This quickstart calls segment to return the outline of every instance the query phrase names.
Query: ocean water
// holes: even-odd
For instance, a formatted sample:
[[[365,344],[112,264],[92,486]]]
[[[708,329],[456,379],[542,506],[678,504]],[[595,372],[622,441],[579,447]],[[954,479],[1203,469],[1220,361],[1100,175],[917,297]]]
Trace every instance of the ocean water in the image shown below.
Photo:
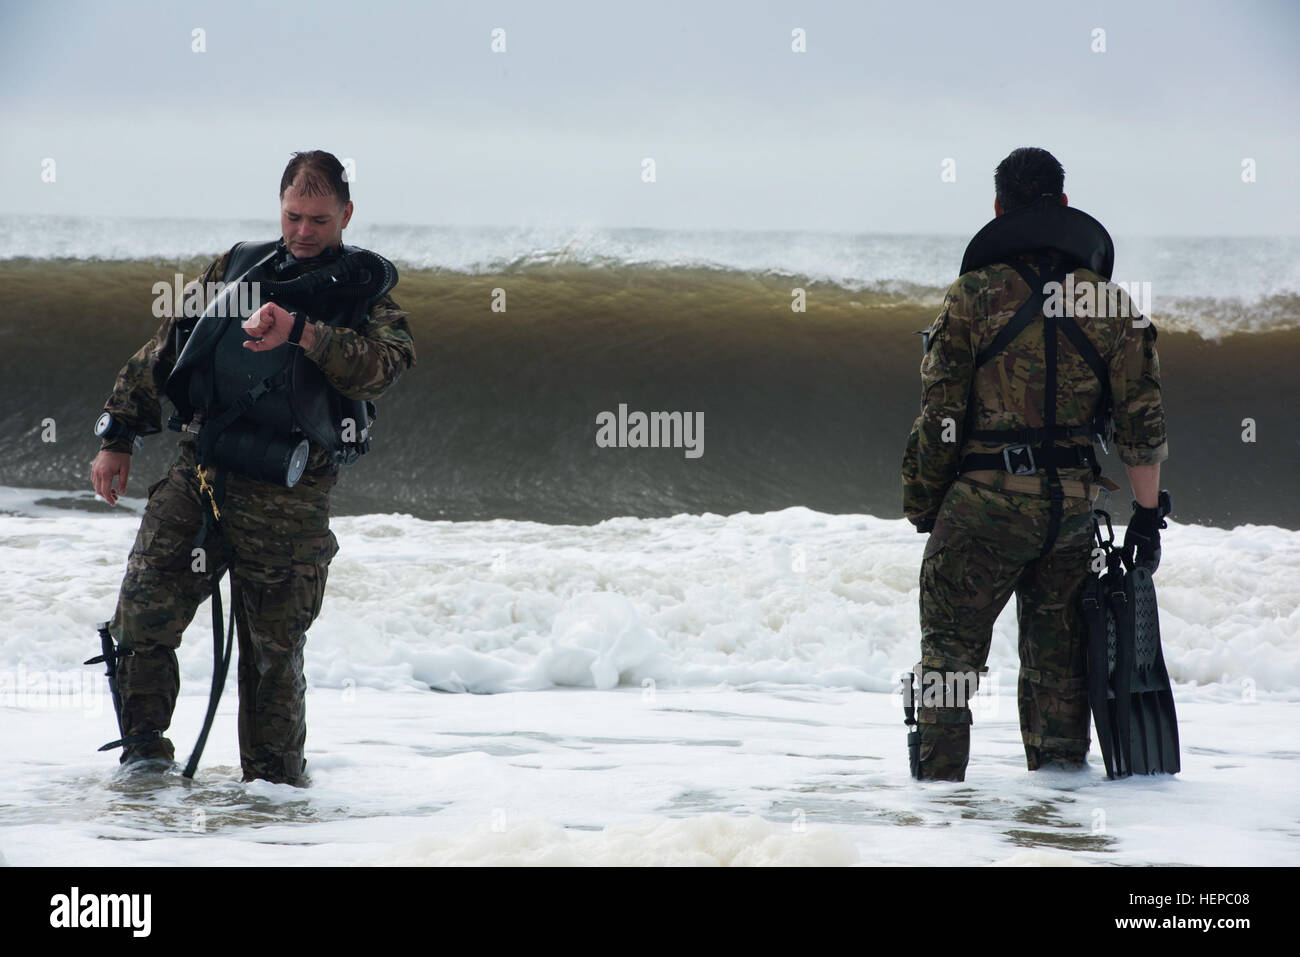
[[[872,290],[917,298],[940,296],[954,278],[969,236],[777,231],[690,231],[572,227],[449,227],[356,223],[345,233],[346,242],[377,250],[407,269],[483,275],[536,266],[654,266],[662,269],[705,268],[722,271],[789,276],[838,285],[854,291]],[[1300,237],[1163,237],[1118,235],[1115,282],[1152,284],[1153,318],[1167,327],[1215,339],[1236,332],[1255,332],[1300,325]],[[75,218],[2,215],[0,219],[0,259],[137,261],[211,259],[241,239],[274,238],[280,229],[274,220],[191,220]]]
[[[577,230],[447,229],[391,226],[349,230],[349,240],[369,244],[398,260],[402,278],[393,296],[409,315],[419,361],[380,401],[373,453],[346,472],[332,499],[337,514],[403,511],[428,519],[591,523],[615,517],[775,511],[799,505],[830,513],[899,517],[901,449],[919,404],[919,331],[933,321],[963,249],[963,237]],[[1151,284],[1171,454],[1162,474],[1182,521],[1228,528],[1247,523],[1300,528],[1300,499],[1293,494],[1300,454],[1294,409],[1300,406],[1300,298],[1296,295],[1300,246],[1293,240],[1118,239],[1120,273]],[[214,254],[240,239],[274,235],[271,223],[61,220],[0,217],[0,294],[9,307],[0,321],[0,485],[82,489],[98,443],[89,432],[120,368],[157,330],[154,284],[197,275]],[[688,458],[681,448],[609,449],[597,444],[598,421],[624,406],[631,412],[676,413],[703,422],[703,455]],[[147,486],[174,456],[175,435],[149,437],[133,468]],[[1124,486],[1124,469],[1114,454],[1102,462],[1108,474]],[[790,309],[797,288],[806,296],[807,312]],[[491,309],[497,295],[506,296],[506,312]]]

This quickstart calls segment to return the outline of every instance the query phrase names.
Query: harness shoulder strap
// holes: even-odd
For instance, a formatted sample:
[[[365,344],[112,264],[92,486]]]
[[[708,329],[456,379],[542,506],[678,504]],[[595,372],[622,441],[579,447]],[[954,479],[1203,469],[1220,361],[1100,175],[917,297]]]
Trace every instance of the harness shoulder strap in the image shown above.
[[[1098,379],[1104,390],[1109,390],[1109,370],[1104,360],[1094,345],[1072,317],[1062,316],[1057,318],[1058,326]]]
[[[1044,312],[1043,323],[1045,374],[1043,421],[1047,430],[1057,429],[1058,377],[1058,351],[1057,318]],[[1048,490],[1050,501],[1048,526],[1040,555],[1045,556],[1049,554],[1058,536],[1063,515],[1064,495],[1057,466],[1049,462],[1046,468]]]
[[[991,343],[976,355],[976,369],[981,367],[994,357],[1002,352],[1041,312],[1043,301],[1043,283],[1038,273],[1026,266],[1013,262],[1012,265],[1029,286],[1030,295],[1005,326],[996,335]]]
[[[975,368],[978,369],[994,356],[999,355],[1009,346],[1015,337],[1023,332],[1027,325],[1035,319],[1043,307],[1043,288],[1036,275],[1032,281],[1024,273],[1019,265],[1015,268],[1030,285],[1030,295],[1007,324],[998,329],[993,341],[979,351],[975,358]]]

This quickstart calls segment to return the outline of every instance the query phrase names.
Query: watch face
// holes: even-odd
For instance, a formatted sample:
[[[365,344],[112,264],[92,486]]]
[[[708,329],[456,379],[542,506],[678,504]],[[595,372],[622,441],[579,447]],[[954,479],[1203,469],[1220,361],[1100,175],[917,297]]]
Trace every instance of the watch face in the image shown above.
[[[301,477],[305,469],[309,456],[310,449],[308,440],[302,439],[292,452],[287,471],[285,486],[292,488]]]
[[[112,422],[112,418],[110,413],[105,412],[97,419],[94,431],[95,436],[103,436],[108,430]]]

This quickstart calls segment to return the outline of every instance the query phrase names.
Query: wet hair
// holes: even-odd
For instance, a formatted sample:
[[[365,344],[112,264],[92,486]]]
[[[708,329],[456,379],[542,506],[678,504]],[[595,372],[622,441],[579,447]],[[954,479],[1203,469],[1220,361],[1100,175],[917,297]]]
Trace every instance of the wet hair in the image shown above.
[[[294,152],[282,175],[279,194],[281,198],[289,187],[294,184],[300,173],[304,176],[298,186],[303,193],[309,196],[334,195],[342,206],[350,201],[349,185],[344,173],[344,167],[333,154],[320,150]]]
[[[994,181],[996,198],[1005,212],[1028,206],[1045,197],[1053,197],[1058,201],[1063,192],[1064,180],[1064,169],[1057,159],[1049,152],[1041,148],[1023,147],[1014,150],[997,165],[994,175]]]

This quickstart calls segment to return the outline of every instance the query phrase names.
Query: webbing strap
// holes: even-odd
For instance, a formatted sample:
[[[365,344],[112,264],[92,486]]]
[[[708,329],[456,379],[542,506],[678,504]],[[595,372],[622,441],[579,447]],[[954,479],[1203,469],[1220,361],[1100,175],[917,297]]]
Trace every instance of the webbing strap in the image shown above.
[[[973,725],[973,716],[969,708],[920,708],[918,712],[918,724],[961,725]]]
[[[277,373],[254,384],[221,414],[203,425],[199,434],[199,464],[209,465],[217,442],[223,432],[246,412],[265,394],[285,384],[288,378],[288,362]]]
[[[1022,667],[1019,672],[1019,677],[1027,682],[1052,690],[1065,691],[1085,689],[1087,685],[1087,677],[1060,678],[1045,674],[1037,669]]]
[[[192,779],[195,773],[213,723],[218,705],[227,677],[232,652],[235,621],[235,606],[237,601],[234,577],[231,573],[231,609],[223,654],[221,636],[223,613],[220,591],[220,575],[214,575],[211,600],[212,608],[214,663],[209,702],[200,734],[183,772],[183,778]]]
[[[1100,353],[1072,317],[1063,316],[1058,319],[1059,327],[1099,381],[1101,388],[1101,394],[1098,406],[1099,413],[1104,417],[1112,405],[1112,395],[1108,368]],[[1105,426],[1094,422],[1094,427],[1087,431],[1106,432]],[[1100,476],[1100,466],[1094,466],[1094,473]],[[1107,439],[1103,438],[1102,443],[1105,449]]]
[[[1043,324],[1045,377],[1042,429],[968,430],[967,438],[978,441],[1016,443],[1039,446],[1034,455],[1037,465],[1045,472],[1049,505],[1048,526],[1040,555],[1047,556],[1059,535],[1065,498],[1058,469],[1059,452],[1047,444],[1091,433],[1092,426],[1057,426],[1058,380],[1058,332],[1062,332],[1098,378],[1102,388],[1102,407],[1106,406],[1110,394],[1108,370],[1099,352],[1071,317],[1050,316],[1044,308],[1046,286],[1053,281],[1063,285],[1069,271],[1057,269],[1046,278],[1028,264],[1012,262],[1012,266],[1028,286],[1031,294],[988,346],[976,355],[977,370],[1006,348],[1040,314]],[[967,455],[960,467],[963,472],[976,467],[999,467],[994,455]],[[1100,471],[1094,457],[1090,463],[1095,475]],[[1070,456],[1078,453],[1076,447],[1067,451]]]
[[[1109,369],[1094,345],[1071,316],[1062,316],[1057,319],[1058,326],[1099,380],[1103,390],[1103,399],[1110,388]]]
[[[1042,311],[1046,296],[1044,289],[1050,283],[1055,282],[1063,285],[1069,270],[1062,269],[1049,274],[1045,280],[1033,268],[1013,261],[1011,265],[1030,289],[1030,296],[1009,321],[995,336],[992,342],[976,355],[976,370],[1003,351]],[[1105,366],[1097,352],[1076,325],[1074,330],[1085,345],[1081,346],[1072,335],[1070,340],[1079,349],[1095,372],[1101,369],[1103,382],[1108,381],[1104,373]]]
[[[124,737],[101,746],[97,750],[102,752],[121,747],[126,747],[160,739],[162,735],[161,731],[152,730]]]
[[[980,354],[987,362],[996,346],[999,351],[1041,312],[1043,323],[1045,379],[1042,420],[1044,432],[1051,435],[1057,431],[1058,365],[1057,321],[1044,310],[1045,288],[1048,282],[1063,282],[1065,273],[1058,270],[1046,280],[1033,268],[1018,262],[1011,264],[1029,287],[1031,295],[1009,324],[1001,330],[990,347]],[[1063,512],[1064,495],[1055,458],[1047,455],[1043,464],[1046,475],[1049,504],[1048,527],[1040,555],[1047,556],[1058,537]],[[1004,334],[1014,325],[1019,326],[1003,342]],[[1026,308],[1032,305],[1034,311],[1026,317]]]
[[[1016,263],[1011,263],[1028,287],[1031,294],[1004,327],[998,331],[991,343],[976,355],[975,372],[1001,352],[1042,312],[1045,297],[1044,290],[1046,283],[1032,268]],[[1034,443],[1035,439],[1022,439],[1018,437],[1021,433],[1033,433],[1039,430],[975,430],[970,427],[975,410],[972,405],[968,410],[967,428],[964,433],[966,437],[979,441],[1012,443],[1017,442]],[[1073,430],[1077,427],[1060,428],[1053,425],[1051,429],[1043,429],[1043,440],[1052,441],[1074,437]],[[1050,275],[1048,281],[1064,282],[1066,271],[1058,270]]]
[[[1043,419],[1045,428],[1050,429],[1056,428],[1057,397],[1058,385],[1057,325],[1056,318],[1043,313],[1043,327],[1045,363],[1045,378]],[[1040,555],[1045,556],[1050,552],[1058,536],[1063,513],[1064,496],[1057,467],[1053,461],[1048,461],[1046,469],[1049,499],[1049,509],[1048,528]]]
[[[1037,274],[1031,279],[1020,265],[1013,262],[1013,266],[1028,283],[1030,290],[1030,296],[1009,321],[995,336],[992,342],[977,354],[975,367],[977,370],[995,356],[999,354],[1029,325],[1042,309],[1043,301],[1043,283],[1039,281]]]
[[[1046,471],[1048,466],[1059,468],[1093,468],[1096,464],[1093,448],[1089,446],[1072,445],[1065,447],[1033,447],[1032,452],[1035,471],[1023,474],[1036,474],[1038,470]],[[1006,458],[1000,453],[971,453],[960,458],[959,471],[964,472],[983,469],[1006,470]]]

